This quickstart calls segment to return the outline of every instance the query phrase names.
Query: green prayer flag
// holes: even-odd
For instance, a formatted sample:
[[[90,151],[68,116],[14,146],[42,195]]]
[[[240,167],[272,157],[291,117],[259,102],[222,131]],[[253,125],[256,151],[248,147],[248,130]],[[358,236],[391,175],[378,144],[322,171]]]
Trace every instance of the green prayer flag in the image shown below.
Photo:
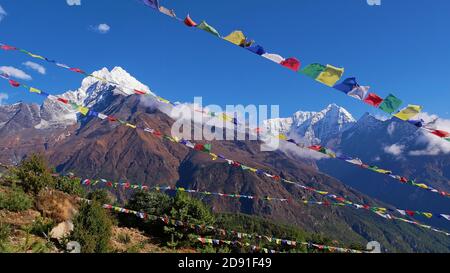
[[[218,31],[216,29],[209,25],[204,21],[202,23],[197,26],[197,27],[210,33],[218,37],[220,37],[220,35]]]
[[[389,96],[385,98],[383,102],[380,104],[379,109],[380,109],[385,112],[391,114],[398,110],[402,103],[402,101],[393,95],[391,93]]]
[[[326,68],[327,67],[321,64],[315,63],[314,64],[310,64],[307,66],[302,70],[300,72],[314,79],[316,79]]]
[[[211,144],[205,144],[203,145],[204,147],[204,151],[206,152],[210,152],[211,150]]]

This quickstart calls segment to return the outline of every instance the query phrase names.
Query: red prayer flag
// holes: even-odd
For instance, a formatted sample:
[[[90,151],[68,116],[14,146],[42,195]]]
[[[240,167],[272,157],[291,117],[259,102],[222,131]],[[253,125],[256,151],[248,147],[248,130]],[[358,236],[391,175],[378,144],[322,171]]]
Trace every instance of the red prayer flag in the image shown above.
[[[431,133],[441,138],[445,138],[450,137],[450,133],[442,130],[432,130]]]
[[[134,89],[136,90],[134,90],[135,94],[140,95],[145,95],[146,93],[146,92],[138,90]]]
[[[297,72],[300,68],[301,64],[300,61],[295,58],[289,58],[279,63],[283,66]]]
[[[113,117],[109,116],[107,117],[109,121],[113,122],[117,121],[117,119]]]
[[[78,68],[70,68],[70,70],[77,73],[81,73],[83,74],[86,73],[82,70]]]
[[[416,214],[414,213],[416,212],[407,210],[404,212],[410,216],[414,216]]]
[[[4,45],[3,46],[2,44],[1,49],[6,50],[17,50],[17,48],[12,46]]]
[[[18,82],[11,79],[10,78],[9,82],[12,87],[19,87],[20,86],[20,82],[19,84]]]
[[[202,144],[196,144],[194,147],[194,149],[199,151],[203,151],[204,147]]]
[[[58,98],[57,100],[65,104],[68,104],[69,101],[66,99],[62,98]]]
[[[309,147],[308,148],[315,151],[319,151],[323,148],[319,145],[314,145]]]
[[[383,99],[376,94],[372,93],[368,93],[370,94],[364,100],[364,102],[375,107],[378,107],[383,101]]]
[[[189,26],[190,27],[196,27],[197,25],[197,23],[192,20],[189,15],[187,15],[184,21],[185,25]]]

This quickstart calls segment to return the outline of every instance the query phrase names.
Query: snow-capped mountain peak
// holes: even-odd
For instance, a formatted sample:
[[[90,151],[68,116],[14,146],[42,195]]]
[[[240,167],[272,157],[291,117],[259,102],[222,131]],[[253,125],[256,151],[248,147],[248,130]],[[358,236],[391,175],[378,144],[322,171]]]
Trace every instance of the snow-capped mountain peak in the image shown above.
[[[140,82],[121,67],[114,67],[110,72],[106,67],[94,72],[89,76],[83,79],[79,88],[75,90],[74,89],[57,96],[68,99],[82,106],[92,107],[103,100],[112,93],[126,96],[134,94],[134,89],[154,95],[147,86]],[[78,118],[75,110],[70,106],[65,105],[50,99],[44,101],[41,109],[43,120],[36,128],[45,128],[52,125],[66,126],[71,125],[77,122]]]
[[[357,122],[350,113],[345,109],[335,104],[329,104],[326,108],[319,112],[309,112],[299,111],[293,114],[293,116],[289,118],[281,118],[268,120],[263,123],[266,130],[273,134],[283,133],[292,138],[300,139],[306,143],[311,144],[321,143],[329,141],[335,135],[347,129]]]

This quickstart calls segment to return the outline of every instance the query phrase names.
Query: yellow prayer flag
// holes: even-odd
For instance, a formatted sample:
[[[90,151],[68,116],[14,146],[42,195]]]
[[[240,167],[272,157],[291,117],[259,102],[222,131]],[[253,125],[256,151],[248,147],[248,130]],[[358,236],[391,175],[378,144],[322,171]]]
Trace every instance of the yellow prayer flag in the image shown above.
[[[88,114],[89,110],[90,109],[82,106],[79,106],[78,109],[78,111],[84,115],[85,116]]]
[[[35,93],[41,94],[41,90],[37,89],[33,87],[30,87],[29,90],[30,92]]]
[[[224,40],[226,40],[234,44],[239,46],[243,44],[245,42],[246,38],[242,31],[235,31],[233,32],[224,38]]]
[[[210,155],[213,161],[217,160],[218,158],[218,156],[216,154],[212,153],[210,153]]]
[[[328,86],[332,87],[339,81],[342,76],[344,72],[344,68],[338,68],[328,64],[327,65],[324,71],[320,73],[316,80]]]
[[[279,134],[278,136],[280,140],[287,140],[287,136],[283,134]]]
[[[428,186],[425,184],[414,184],[417,186],[424,189],[428,189]]]
[[[170,101],[165,99],[161,97],[157,97],[157,99],[161,102],[168,104],[170,104]]]
[[[382,174],[386,174],[393,173],[391,171],[382,169],[378,169],[374,171]]]
[[[431,213],[425,213],[425,212],[422,214],[428,218],[432,218],[433,216],[433,214]]]
[[[409,106],[405,108],[396,114],[394,116],[402,120],[406,121],[414,117],[419,114],[422,110],[422,106],[416,105],[407,105]]]
[[[229,121],[232,122],[233,120],[233,118],[225,114],[222,114],[221,119],[225,121]]]
[[[126,126],[131,128],[136,129],[136,126],[132,124],[128,123],[127,122]]]
[[[28,53],[31,57],[40,59],[45,60],[45,58],[39,55],[31,54],[33,53]]]

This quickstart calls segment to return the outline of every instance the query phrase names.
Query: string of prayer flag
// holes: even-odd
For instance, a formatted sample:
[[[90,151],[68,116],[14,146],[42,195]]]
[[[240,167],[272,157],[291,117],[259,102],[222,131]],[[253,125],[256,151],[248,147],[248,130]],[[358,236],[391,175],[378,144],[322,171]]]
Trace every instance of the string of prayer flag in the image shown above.
[[[356,78],[348,78],[337,84],[337,82],[342,76],[344,72],[344,68],[338,68],[331,65],[324,65],[316,63],[308,65],[302,70],[300,70],[301,62],[297,59],[293,57],[285,59],[281,55],[266,52],[262,46],[256,44],[253,40],[249,43],[247,39],[240,46],[256,54],[266,58],[283,66],[293,71],[297,71],[338,90],[343,92],[348,95],[380,109],[386,113],[402,120],[407,121],[421,112],[422,106],[411,105],[397,113],[403,101],[391,94],[384,99],[374,93],[369,93],[370,86],[361,86],[357,83]],[[17,51],[25,54],[31,57],[43,60],[70,71],[81,74],[88,77],[92,77],[103,82],[111,84],[118,87],[132,91],[135,95],[149,95],[153,96],[159,101],[168,104],[177,105],[168,100],[144,91],[135,89],[107,79],[90,74],[79,68],[69,66],[40,55],[32,53],[26,50],[0,43],[0,49],[7,51]],[[193,27],[197,27],[213,34],[216,36],[221,37],[219,33],[205,22],[198,26],[188,15],[183,22],[187,25]],[[240,31],[234,31],[229,39],[232,43],[236,44],[240,38],[245,38],[244,34]],[[150,1],[145,4],[161,11],[158,1]],[[450,142],[450,137],[440,137],[440,134],[432,134],[434,135]],[[233,118],[223,113],[226,121]],[[218,113],[210,112],[209,115],[218,117]],[[430,132],[431,128],[424,128],[426,132]],[[438,130],[448,134],[449,133],[442,130]],[[10,82],[11,86],[16,82]],[[176,16],[170,16],[177,19]],[[409,122],[414,125],[418,124]],[[423,128],[419,125],[418,128]]]

